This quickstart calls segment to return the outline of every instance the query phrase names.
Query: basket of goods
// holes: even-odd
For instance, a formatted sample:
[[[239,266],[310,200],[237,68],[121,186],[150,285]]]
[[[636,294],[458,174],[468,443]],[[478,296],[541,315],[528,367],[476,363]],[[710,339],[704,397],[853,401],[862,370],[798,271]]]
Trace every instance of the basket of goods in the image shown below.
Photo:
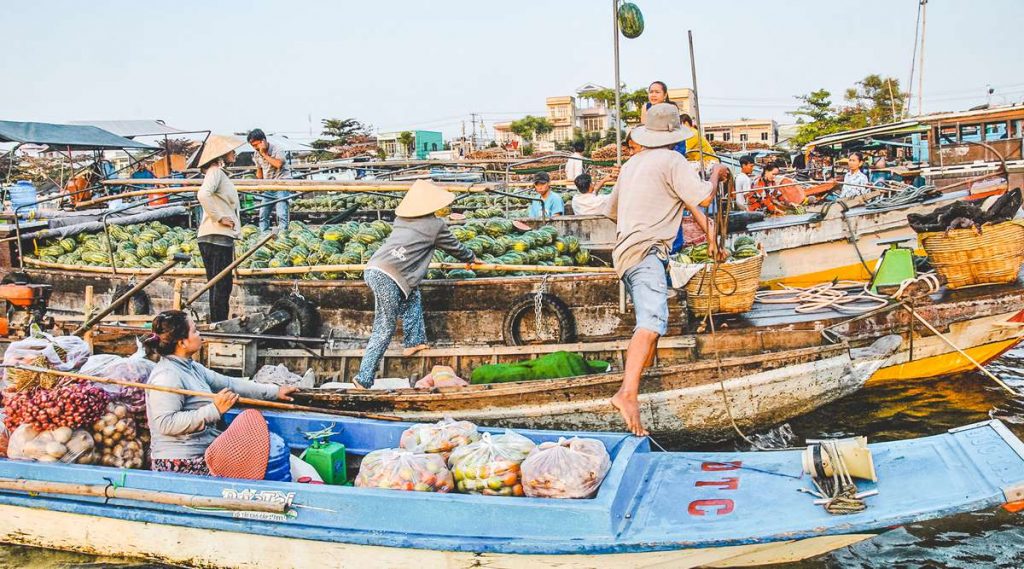
[[[424,453],[401,449],[381,449],[370,452],[363,459],[353,485],[358,487],[445,493],[450,492],[454,486],[452,476],[441,455]]]
[[[465,421],[456,421],[450,418],[446,418],[432,424],[417,424],[407,429],[402,433],[399,446],[403,449],[442,455],[446,461],[451,452],[458,447],[477,441],[481,437],[475,424]]]
[[[478,441],[455,449],[447,462],[452,469],[457,492],[501,496],[523,496],[524,492],[521,480],[520,466],[536,445],[529,439],[510,430],[503,435],[493,436],[489,433],[484,433]]]
[[[967,228],[956,228],[941,232],[919,233],[919,242],[926,252],[932,265],[939,274],[946,279],[948,288],[953,289],[979,285],[1009,283],[1016,280],[1024,259],[1024,223],[1018,220]]]
[[[545,442],[538,446],[521,465],[523,487],[527,496],[551,498],[587,498],[596,493],[611,465],[610,457],[604,445],[599,440],[574,437],[570,439],[561,438],[556,442]]]
[[[727,249],[728,257],[724,262],[716,263],[710,256],[707,243],[686,248],[670,260],[670,271],[674,287],[686,289],[688,307],[694,315],[714,313],[740,313],[748,311],[752,308],[759,285],[762,266],[765,256],[763,250],[749,236],[742,236],[736,239],[731,249]]]

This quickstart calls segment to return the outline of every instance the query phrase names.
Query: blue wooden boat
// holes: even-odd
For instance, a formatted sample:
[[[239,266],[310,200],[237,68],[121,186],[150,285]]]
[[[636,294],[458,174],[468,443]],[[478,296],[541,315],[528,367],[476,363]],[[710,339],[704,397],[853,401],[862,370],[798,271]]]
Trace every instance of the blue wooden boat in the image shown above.
[[[621,434],[587,433],[605,444],[614,462],[594,499],[564,500],[405,492],[389,490],[212,478],[87,466],[0,461],[0,478],[97,485],[291,504],[286,514],[200,509],[142,501],[0,490],[0,541],[110,555],[140,557],[189,566],[247,568],[323,567],[531,567],[748,566],[799,560],[849,545],[899,525],[1024,500],[1024,445],[998,420],[957,428],[938,436],[870,445],[880,482],[860,482],[860,491],[877,490],[864,512],[842,516],[830,515],[798,489],[812,486],[801,472],[801,451],[652,453],[648,440]],[[345,444],[353,459],[377,448],[396,446],[406,425],[322,415],[265,413],[271,428],[295,447],[305,446],[303,434],[337,421],[335,440]],[[551,440],[566,434],[552,431],[520,431],[536,441]]]

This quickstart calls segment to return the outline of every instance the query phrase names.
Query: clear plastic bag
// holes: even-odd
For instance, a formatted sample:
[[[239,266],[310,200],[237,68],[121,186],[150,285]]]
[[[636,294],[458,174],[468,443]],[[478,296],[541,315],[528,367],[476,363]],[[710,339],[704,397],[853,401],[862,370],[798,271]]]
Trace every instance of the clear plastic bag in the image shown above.
[[[521,465],[523,487],[527,496],[551,498],[588,498],[597,491],[611,465],[610,456],[602,443],[594,439],[583,439],[575,437],[571,439],[560,438],[558,442],[546,442],[539,445]]]
[[[436,423],[417,424],[407,429],[402,433],[399,448],[421,452],[443,454],[446,461],[450,452],[459,447],[480,440],[480,435],[476,425],[467,421],[456,421],[447,417]]]
[[[141,383],[148,383],[148,379],[156,364],[145,357],[144,351],[140,345],[136,353],[127,358],[105,354],[95,355],[89,358],[82,366],[81,373],[98,377]],[[145,394],[144,389],[103,383],[96,384],[110,395],[114,400],[128,406],[131,413],[137,415],[145,412]]]
[[[4,352],[3,365],[29,365],[45,367],[61,371],[70,371],[79,367],[89,358],[92,352],[88,344],[83,339],[76,336],[53,336],[42,332],[33,324],[31,336],[11,343]],[[16,370],[5,370],[5,379]]]
[[[367,454],[362,461],[354,485],[358,487],[390,489],[412,491],[446,493],[451,491],[454,486],[451,473],[447,468],[442,457],[437,454],[419,453],[402,449],[380,449]]]
[[[461,387],[468,386],[469,383],[456,375],[454,369],[449,366],[435,365],[429,374],[419,380],[415,383],[414,387],[418,389],[423,388],[446,387]]]
[[[96,458],[95,447],[92,435],[86,430],[63,427],[41,432],[30,425],[24,423],[11,434],[7,452],[8,458],[19,460],[89,464],[95,463]]]
[[[524,496],[524,491],[521,481],[520,465],[535,447],[534,443],[529,439],[512,431],[506,431],[504,435],[493,436],[489,433],[484,433],[478,441],[455,449],[448,460],[450,465],[458,492],[505,496]]]

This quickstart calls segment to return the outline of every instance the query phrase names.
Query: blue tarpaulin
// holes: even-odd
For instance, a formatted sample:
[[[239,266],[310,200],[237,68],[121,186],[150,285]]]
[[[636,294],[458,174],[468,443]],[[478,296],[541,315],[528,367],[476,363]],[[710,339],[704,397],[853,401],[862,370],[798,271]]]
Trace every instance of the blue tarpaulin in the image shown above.
[[[139,149],[156,150],[156,147],[122,137],[94,126],[78,125],[67,125],[31,122],[0,121],[0,142],[28,143],[52,146],[56,149],[87,150],[118,149]]]

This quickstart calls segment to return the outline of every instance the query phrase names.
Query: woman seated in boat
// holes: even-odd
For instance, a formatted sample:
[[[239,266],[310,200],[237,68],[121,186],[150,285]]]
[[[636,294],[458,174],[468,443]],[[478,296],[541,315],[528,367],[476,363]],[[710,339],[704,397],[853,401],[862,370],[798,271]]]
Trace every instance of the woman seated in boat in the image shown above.
[[[403,324],[404,356],[410,356],[427,347],[420,292],[418,286],[425,277],[435,250],[440,249],[459,260],[468,263],[477,263],[476,255],[452,235],[443,217],[455,196],[441,187],[427,180],[417,180],[395,210],[396,217],[390,236],[368,262],[363,277],[375,296],[375,314],[371,336],[355,380],[360,387],[368,388],[373,385],[376,372],[396,330],[398,320],[400,316]]]
[[[851,198],[865,194],[871,191],[868,179],[865,173],[861,169],[864,161],[863,154],[859,152],[852,152],[848,157],[848,170],[843,179],[842,187],[837,198],[842,199]]]
[[[782,215],[786,213],[786,203],[776,181],[780,167],[776,162],[764,166],[762,175],[754,183],[752,189],[746,196],[748,212],[762,212],[766,215]]]
[[[171,310],[157,315],[152,322],[152,332],[143,343],[149,357],[159,359],[147,382],[151,385],[211,394],[206,397],[148,390],[146,394],[146,408],[151,437],[152,470],[204,475],[210,474],[204,455],[209,447],[220,434],[216,426],[224,413],[231,409],[241,396],[255,399],[288,401],[297,387],[262,384],[218,374],[191,359],[201,348],[202,340],[194,322],[183,311]]]

